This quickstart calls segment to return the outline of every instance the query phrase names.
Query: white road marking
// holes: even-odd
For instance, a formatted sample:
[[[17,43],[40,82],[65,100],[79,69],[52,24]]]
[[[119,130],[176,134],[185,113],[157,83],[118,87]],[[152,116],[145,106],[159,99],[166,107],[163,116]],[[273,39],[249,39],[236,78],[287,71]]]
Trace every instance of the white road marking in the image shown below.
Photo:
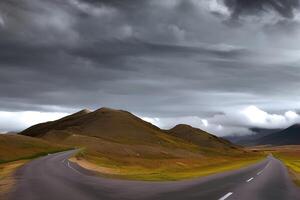
[[[270,166],[270,160],[267,165],[259,172],[256,174],[258,175],[262,174],[265,169],[268,168],[269,164]]]
[[[249,179],[245,182],[249,182],[253,180],[255,178],[253,178],[253,177]]]
[[[230,192],[228,193],[222,197],[217,200],[225,200],[226,199],[234,193]]]
[[[60,162],[65,163],[66,159],[64,159]]]
[[[69,160],[67,163],[69,168],[76,172],[77,173],[81,175],[84,175],[81,173],[70,165],[70,164]]]
[[[228,193],[222,197],[217,200],[224,200],[231,196],[231,195],[234,193],[230,192]],[[270,160],[267,165],[260,171],[256,174],[258,175],[262,174],[265,169],[270,165]],[[254,178],[255,177],[252,177],[245,182],[251,182]]]
[[[263,170],[259,172],[256,174],[258,175],[262,174]]]

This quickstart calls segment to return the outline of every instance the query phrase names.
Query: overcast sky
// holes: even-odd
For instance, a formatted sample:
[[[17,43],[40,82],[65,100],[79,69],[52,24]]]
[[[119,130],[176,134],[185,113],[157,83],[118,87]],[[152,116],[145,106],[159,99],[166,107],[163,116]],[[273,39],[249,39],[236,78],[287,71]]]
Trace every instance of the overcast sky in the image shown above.
[[[0,8],[0,132],[20,130],[38,122],[55,119],[84,108],[96,109],[103,106],[127,110],[163,128],[168,128],[178,123],[187,123],[204,129],[217,135],[240,134],[250,134],[249,127],[276,128],[283,128],[300,121],[298,113],[300,109],[300,0],[136,0],[1,0]]]

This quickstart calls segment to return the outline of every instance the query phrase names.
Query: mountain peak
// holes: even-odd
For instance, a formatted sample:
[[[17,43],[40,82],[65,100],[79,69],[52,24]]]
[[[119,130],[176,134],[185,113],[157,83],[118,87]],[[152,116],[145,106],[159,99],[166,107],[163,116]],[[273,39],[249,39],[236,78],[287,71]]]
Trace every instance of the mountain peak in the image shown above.
[[[103,107],[101,108],[96,110],[95,112],[113,112],[120,111],[112,108],[107,107]]]
[[[145,143],[156,143],[160,142],[165,143],[169,143],[166,139],[158,137],[162,132],[159,128],[145,121],[126,111],[104,107],[92,112],[88,111],[86,109],[65,117],[59,120],[35,125],[21,132],[21,134],[30,136],[45,137],[49,138],[63,135],[67,137],[74,134],[88,136],[97,137],[111,141],[120,142]]]
[[[296,123],[298,124],[295,124],[287,128],[287,129],[290,128],[300,128],[300,124]]]
[[[84,109],[83,108],[82,112],[89,113],[93,111],[90,109],[86,109],[88,108]]]
[[[84,109],[83,109],[71,115],[77,115],[88,114],[94,111],[91,110],[86,108]]]
[[[169,130],[172,131],[176,131],[174,132],[178,131],[182,131],[197,132],[207,134],[206,132],[200,129],[187,124],[179,124],[177,125],[171,129]]]
[[[77,112],[65,117],[60,120],[63,120],[72,118],[76,118],[90,113],[92,112],[92,111],[88,109],[85,109],[81,110]]]
[[[190,125],[184,124],[179,124],[172,128],[173,129],[180,128],[184,128],[188,129],[195,128]]]

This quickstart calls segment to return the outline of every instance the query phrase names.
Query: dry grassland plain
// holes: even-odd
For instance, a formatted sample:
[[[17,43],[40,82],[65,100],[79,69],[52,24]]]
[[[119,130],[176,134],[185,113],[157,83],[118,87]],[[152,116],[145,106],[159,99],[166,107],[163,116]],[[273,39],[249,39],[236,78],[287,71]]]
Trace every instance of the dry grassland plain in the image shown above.
[[[206,148],[189,151],[182,149],[172,149],[159,146],[152,146],[116,144],[106,141],[100,141],[96,139],[92,142],[87,138],[83,136],[77,136],[84,144],[81,145],[82,149],[70,160],[75,162],[85,168],[98,172],[102,175],[117,178],[138,180],[155,181],[164,181],[188,179],[200,177],[241,168],[255,163],[265,158],[267,154],[248,151],[232,153],[216,149],[206,149]]]

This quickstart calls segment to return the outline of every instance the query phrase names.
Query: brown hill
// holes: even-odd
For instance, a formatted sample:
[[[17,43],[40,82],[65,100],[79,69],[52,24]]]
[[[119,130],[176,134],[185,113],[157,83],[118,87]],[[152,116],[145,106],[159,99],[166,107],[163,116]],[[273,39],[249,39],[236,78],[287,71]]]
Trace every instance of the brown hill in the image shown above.
[[[75,125],[76,125],[77,119],[78,119],[87,114],[91,112],[91,111],[85,109],[78,112],[60,119],[59,120],[42,123],[32,126],[21,132],[18,134],[34,137],[42,137],[48,132],[52,130],[62,130],[70,126]]]
[[[169,146],[190,146],[180,139],[166,134],[157,127],[141,119],[126,111],[110,109],[111,108],[102,108],[91,113],[85,110],[84,110],[63,118],[56,121],[49,122],[36,125],[29,128],[20,133],[27,136],[38,137],[51,140],[60,140],[65,139],[71,136],[78,135],[93,137],[108,141],[129,144],[147,144]]]
[[[199,147],[193,144],[188,143],[181,139],[167,134],[157,127],[141,119],[126,111],[118,110],[107,108],[102,108],[93,112],[81,111],[71,115],[55,121],[35,125],[19,133],[27,136],[38,137],[50,141],[67,145],[74,147],[81,147],[85,148],[85,153],[90,161],[97,162],[114,163],[122,166],[127,165],[131,166],[136,164],[145,165],[147,163],[152,163],[152,159],[178,158],[190,157],[191,158],[198,158],[202,157]],[[101,160],[105,157],[105,161]],[[151,159],[150,162],[146,159]]]
[[[170,135],[177,137],[188,142],[196,145],[200,147],[217,149],[218,150],[240,150],[242,149],[238,146],[233,144],[226,140],[213,135],[206,132],[200,129],[187,125],[183,124],[178,124],[180,125],[177,125],[173,128],[167,131]]]
[[[186,125],[178,125],[168,131],[164,131],[157,127],[145,121],[126,111],[107,108],[102,108],[92,112],[88,110],[84,110],[58,120],[36,125],[29,128],[20,133],[23,135],[42,138],[61,142],[65,140],[73,144],[82,143],[74,136],[82,136],[91,137],[111,142],[123,144],[149,145],[172,147],[191,150],[195,150],[210,148],[214,151],[231,150],[236,149],[240,149],[226,140],[222,139],[196,128]]]

